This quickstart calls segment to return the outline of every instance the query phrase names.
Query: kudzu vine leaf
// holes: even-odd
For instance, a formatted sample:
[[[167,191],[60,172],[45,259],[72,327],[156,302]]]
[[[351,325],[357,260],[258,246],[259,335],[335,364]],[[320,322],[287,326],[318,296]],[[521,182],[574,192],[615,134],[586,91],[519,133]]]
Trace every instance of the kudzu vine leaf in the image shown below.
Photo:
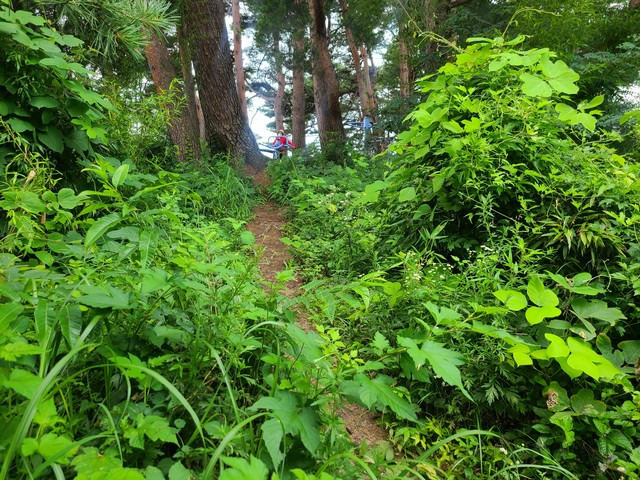
[[[580,79],[580,77],[575,71],[570,68],[561,60],[554,62],[549,59],[544,59],[541,63],[542,71],[547,78],[550,85],[558,92],[569,94],[576,94],[579,90],[578,86],[574,83]]]
[[[567,359],[567,365],[576,370],[587,374],[596,380],[602,378],[607,379],[611,379],[620,373],[619,369],[603,356],[593,351],[590,345],[582,340],[575,337],[569,337],[566,341],[571,353]]]
[[[576,394],[571,397],[571,407],[575,412],[587,415],[598,415],[606,411],[606,406],[603,402],[595,400],[593,391],[589,389],[582,389]]]
[[[532,325],[540,323],[546,318],[555,318],[561,314],[561,310],[555,307],[537,307],[533,306],[526,309],[525,316],[528,322]]]
[[[398,201],[401,202],[407,202],[413,200],[416,196],[416,191],[414,187],[406,187],[401,190],[398,196]]]
[[[62,153],[64,149],[64,138],[62,132],[57,127],[49,126],[46,131],[37,133],[37,136],[39,140],[51,150],[57,153]]]
[[[527,306],[527,300],[524,294],[520,292],[513,290],[498,290],[492,294],[499,300],[504,303],[507,308],[512,311],[519,311],[523,309]]]
[[[512,347],[508,350],[513,356],[515,362],[519,366],[534,365],[530,355],[531,351],[530,347],[523,344],[519,344]]]
[[[612,326],[616,324],[617,320],[626,319],[625,315],[617,308],[610,308],[605,302],[598,300],[592,300],[590,301],[583,298],[576,298],[571,303],[573,311],[578,317],[585,319],[592,318],[604,321]]]
[[[549,97],[552,95],[553,91],[547,82],[538,76],[527,73],[522,73],[519,78],[523,82],[522,89],[523,93],[528,96],[539,97]]]
[[[546,333],[545,337],[550,343],[546,350],[549,358],[566,357],[568,356],[570,352],[569,348],[562,338],[550,333]]]
[[[623,341],[618,344],[618,347],[622,352],[624,359],[627,364],[635,364],[640,357],[640,340],[626,340],[628,341]]]
[[[552,291],[545,288],[541,280],[537,277],[532,277],[529,281],[527,287],[527,294],[532,302],[540,307],[554,307],[559,304],[559,300],[556,294]]]

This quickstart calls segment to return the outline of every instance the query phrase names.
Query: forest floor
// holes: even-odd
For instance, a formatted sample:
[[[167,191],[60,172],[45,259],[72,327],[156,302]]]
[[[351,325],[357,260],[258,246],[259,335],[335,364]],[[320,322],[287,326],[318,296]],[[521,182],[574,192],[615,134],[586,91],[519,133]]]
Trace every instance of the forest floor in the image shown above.
[[[281,242],[282,234],[286,221],[284,209],[270,200],[267,200],[254,209],[254,218],[247,224],[247,229],[253,233],[257,249],[261,252],[258,266],[263,280],[267,285],[275,281],[277,273],[287,269],[287,264],[292,260],[287,246]],[[345,402],[338,412],[353,443],[360,445],[364,440],[370,447],[382,441],[386,441],[388,437],[386,430],[377,424],[375,414],[356,404]],[[269,184],[269,179],[264,171],[258,172],[247,170],[246,173],[253,177],[254,182],[261,190],[264,196],[267,197],[266,188]],[[285,284],[282,294],[294,299],[304,283],[297,277]],[[307,331],[314,329],[303,309],[297,309],[297,321],[300,327]]]

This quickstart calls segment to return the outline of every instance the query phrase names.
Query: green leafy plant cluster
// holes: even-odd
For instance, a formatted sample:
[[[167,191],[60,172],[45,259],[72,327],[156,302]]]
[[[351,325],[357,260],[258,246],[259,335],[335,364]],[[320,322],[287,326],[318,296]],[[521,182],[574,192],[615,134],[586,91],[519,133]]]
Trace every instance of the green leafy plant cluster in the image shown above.
[[[426,98],[407,118],[409,124],[389,153],[361,166],[330,171],[306,161],[294,170],[274,164],[274,196],[290,205],[293,218],[287,239],[308,275],[320,278],[308,284],[307,306],[331,356],[343,391],[352,400],[380,413],[396,448],[429,461],[432,476],[441,469],[452,478],[478,478],[479,471],[502,478],[500,443],[492,445],[495,462],[490,473],[478,458],[478,445],[469,439],[437,444],[452,433],[491,426],[502,441],[523,445],[509,472],[529,478],[549,468],[551,478],[631,478],[638,473],[637,388],[637,241],[638,199],[637,166],[618,155],[608,140],[618,138],[597,129],[601,98],[575,103],[578,75],[546,49],[518,50],[521,40],[475,39],[436,75],[418,81]]]

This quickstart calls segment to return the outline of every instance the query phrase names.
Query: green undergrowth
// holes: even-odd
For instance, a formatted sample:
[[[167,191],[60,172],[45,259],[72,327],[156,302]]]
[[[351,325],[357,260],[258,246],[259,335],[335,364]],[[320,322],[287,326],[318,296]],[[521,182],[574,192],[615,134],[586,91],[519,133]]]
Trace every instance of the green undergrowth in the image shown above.
[[[307,281],[305,301],[321,336],[331,345],[344,395],[381,414],[394,449],[406,457],[419,459],[428,454],[435,469],[426,474],[446,478],[637,478],[640,466],[637,372],[640,344],[638,337],[638,231],[640,196],[637,165],[618,154],[612,146],[618,135],[597,129],[599,98],[575,104],[577,74],[546,49],[519,50],[520,38],[509,42],[499,39],[475,39],[436,75],[419,80],[424,100],[406,119],[407,128],[386,154],[371,159],[353,158],[347,167],[302,158],[294,169],[284,163],[271,164],[272,196],[289,206],[291,221],[286,238]],[[435,449],[438,441],[458,433],[462,436]],[[492,435],[463,435],[473,429],[490,431]]]

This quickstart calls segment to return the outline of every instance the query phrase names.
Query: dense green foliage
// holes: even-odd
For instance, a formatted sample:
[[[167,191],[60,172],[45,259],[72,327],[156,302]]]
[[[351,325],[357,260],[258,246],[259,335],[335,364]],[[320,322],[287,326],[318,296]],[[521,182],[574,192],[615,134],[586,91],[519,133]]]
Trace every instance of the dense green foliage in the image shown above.
[[[296,299],[285,297],[283,284],[295,273],[286,269],[266,291],[258,275],[255,239],[245,227],[254,206],[262,200],[250,182],[238,173],[238,159],[204,153],[201,165],[175,164],[175,150],[168,141],[169,105],[181,104],[180,88],[153,95],[134,60],[144,36],[139,24],[166,25],[165,2],[42,1],[38,12],[15,10],[0,1],[0,452],[0,479],[155,480],[211,479],[240,480],[395,478],[438,479],[638,478],[640,474],[640,394],[638,390],[640,263],[640,173],[637,164],[621,153],[624,137],[601,129],[607,98],[600,95],[632,81],[638,56],[632,33],[638,15],[618,15],[607,1],[571,2],[590,27],[580,30],[576,14],[564,50],[553,53],[561,27],[554,15],[538,23],[540,13],[528,10],[513,30],[531,27],[530,38],[472,38],[466,49],[449,42],[450,60],[434,74],[419,79],[412,112],[389,109],[403,129],[391,149],[374,158],[352,151],[343,166],[311,149],[271,164],[271,197],[289,206],[291,221],[285,242],[295,251],[298,272],[308,281]],[[378,414],[390,437],[374,445],[352,445],[338,412],[346,399]],[[399,22],[411,1],[388,8],[377,0],[346,16],[360,42],[380,42],[368,15],[393,13]],[[477,2],[468,8],[492,5],[488,30],[502,25],[522,2]],[[463,33],[471,21],[460,8],[443,26]],[[605,65],[624,65],[624,74],[615,80],[598,74]],[[295,321],[304,309],[316,330],[304,331]],[[638,111],[622,116],[637,133]],[[620,20],[619,30],[600,38],[612,20]],[[94,42],[88,53],[83,40],[65,33],[73,31]],[[82,18],[90,19],[93,32],[81,30]],[[109,70],[122,58],[121,73]],[[268,13],[272,2],[256,2]]]
[[[419,453],[452,429],[495,426],[503,438],[524,443],[531,462],[538,464],[551,457],[581,478],[635,477],[640,467],[638,451],[638,394],[634,370],[638,357],[638,285],[637,228],[639,201],[637,164],[627,162],[609,146],[610,136],[597,128],[598,107],[603,98],[574,102],[579,76],[547,49],[517,50],[520,39],[509,42],[499,39],[476,39],[437,73],[418,82],[427,97],[407,118],[408,126],[388,153],[367,163],[355,158],[351,167],[301,165],[292,173],[285,163],[273,165],[274,194],[294,208],[290,239],[308,276],[328,275],[337,285],[318,290],[317,318],[323,329],[333,331],[362,359],[374,379],[391,379],[408,402],[402,405],[376,400],[391,410],[384,416],[398,448]],[[451,471],[455,478],[476,478],[481,465],[464,456]],[[377,405],[355,391],[372,380],[358,375],[343,388],[369,407]],[[440,463],[450,463],[451,450],[442,449]],[[416,411],[429,420],[414,423]]]

